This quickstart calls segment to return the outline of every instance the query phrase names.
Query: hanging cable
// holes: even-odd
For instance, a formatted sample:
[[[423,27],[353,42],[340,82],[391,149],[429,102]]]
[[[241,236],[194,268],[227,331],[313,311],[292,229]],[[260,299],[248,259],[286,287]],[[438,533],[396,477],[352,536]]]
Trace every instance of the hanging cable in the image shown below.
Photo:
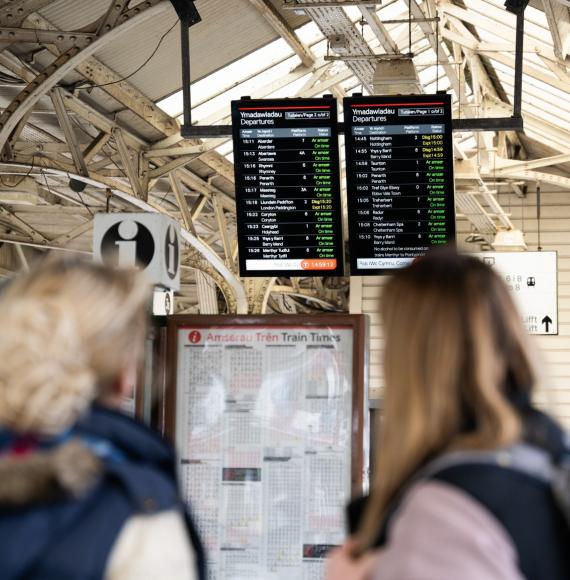
[[[439,17],[436,17],[436,93],[439,92],[439,53],[440,49],[439,38]]]
[[[132,77],[145,67],[152,59],[158,51],[162,44],[165,39],[171,31],[175,28],[178,23],[177,19],[172,26],[163,34],[154,50],[146,60],[138,67],[133,71],[127,75],[115,81],[107,83],[94,85],[89,83],[85,86],[76,86],[75,88],[83,90],[90,90],[96,88],[100,88],[120,83],[129,79]]]
[[[0,182],[3,186],[11,188],[16,188],[22,184],[31,174],[33,171],[35,167],[35,155],[33,155],[31,164],[30,168],[27,173],[20,178],[18,182],[13,185],[4,182],[3,176],[0,173]]]
[[[536,189],[536,197],[537,219],[537,223],[538,243],[537,250],[542,252],[541,239],[541,187],[540,182],[537,182]]]
[[[364,29],[365,21],[363,17],[360,22],[361,26],[361,33],[363,40],[364,38]],[[362,83],[361,86],[360,92],[363,94],[364,94],[364,83]]]
[[[409,48],[408,52],[411,56],[412,52],[412,2],[416,0],[408,0],[409,9],[408,22],[408,44]]]

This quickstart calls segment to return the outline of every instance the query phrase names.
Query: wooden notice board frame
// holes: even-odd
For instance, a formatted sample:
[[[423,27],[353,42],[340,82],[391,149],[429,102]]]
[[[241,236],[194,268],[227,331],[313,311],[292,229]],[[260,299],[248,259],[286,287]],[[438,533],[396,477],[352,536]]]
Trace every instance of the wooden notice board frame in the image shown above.
[[[314,316],[294,315],[237,316],[233,315],[177,315],[169,318],[167,333],[167,366],[165,398],[163,407],[164,415],[165,434],[174,442],[177,438],[177,406],[178,387],[177,380],[179,363],[178,358],[179,348],[192,347],[190,334],[197,330],[201,336],[200,340],[206,340],[204,335],[205,331],[234,329],[237,336],[242,328],[250,330],[257,328],[269,331],[273,328],[276,333],[291,328],[310,336],[311,329],[327,332],[333,334],[335,330],[352,330],[352,370],[344,373],[345,378],[351,377],[352,383],[352,394],[345,390],[345,400],[346,418],[348,414],[350,397],[352,401],[352,409],[350,409],[350,423],[345,440],[350,436],[350,496],[361,496],[368,472],[367,441],[368,420],[367,397],[367,380],[366,319],[364,315],[340,315],[318,315]],[[322,560],[324,551],[331,546],[316,546],[314,551],[308,557]],[[185,457],[184,450],[179,450],[181,458]],[[182,335],[181,331],[189,331],[189,336]],[[184,336],[184,342],[178,343],[180,336]],[[348,485],[348,466],[345,471]],[[319,555],[313,554],[321,549]],[[180,429],[187,428],[181,424]]]

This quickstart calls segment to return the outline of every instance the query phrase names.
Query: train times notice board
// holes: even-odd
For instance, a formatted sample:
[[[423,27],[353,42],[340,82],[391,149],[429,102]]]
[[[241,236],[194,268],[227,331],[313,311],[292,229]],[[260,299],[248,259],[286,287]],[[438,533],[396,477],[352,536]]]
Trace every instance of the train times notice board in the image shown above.
[[[424,254],[433,246],[444,244],[455,238],[455,227],[451,99],[448,94],[426,95],[352,97],[344,100],[345,136],[347,167],[347,198],[348,202],[350,263],[352,275],[374,275],[406,266],[415,258]]]
[[[170,435],[176,439],[183,492],[189,501],[208,554],[210,580],[321,580],[324,576],[324,558],[331,547],[340,545],[345,537],[344,507],[352,494],[361,493],[364,464],[364,329],[362,316],[339,315],[311,317],[294,316],[236,317],[215,316],[175,317],[169,324],[169,363],[173,372],[166,404]]]
[[[240,275],[251,277],[258,276],[343,275],[343,256],[337,118],[337,106],[335,98],[317,99],[273,99],[232,101],[232,115]]]

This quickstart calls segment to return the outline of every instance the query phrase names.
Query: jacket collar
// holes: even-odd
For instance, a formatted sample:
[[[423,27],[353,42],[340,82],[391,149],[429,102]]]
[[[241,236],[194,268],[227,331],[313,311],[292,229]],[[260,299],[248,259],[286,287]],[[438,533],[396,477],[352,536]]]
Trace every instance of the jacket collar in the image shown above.
[[[72,431],[73,435],[80,438],[93,438],[106,441],[117,449],[123,456],[132,461],[148,464],[154,464],[158,467],[174,473],[175,458],[172,448],[160,435],[143,424],[123,414],[100,405],[94,404],[88,413],[76,425]]]
[[[49,440],[44,440],[18,436],[6,431],[0,431],[0,506],[22,506],[41,501],[51,500],[64,496],[81,496],[95,484],[107,465],[126,462],[150,466],[161,471],[171,479],[175,479],[175,467],[174,454],[169,445],[158,435],[140,423],[114,411],[95,404],[82,419],[69,431]],[[27,440],[31,442],[25,453],[16,452]]]

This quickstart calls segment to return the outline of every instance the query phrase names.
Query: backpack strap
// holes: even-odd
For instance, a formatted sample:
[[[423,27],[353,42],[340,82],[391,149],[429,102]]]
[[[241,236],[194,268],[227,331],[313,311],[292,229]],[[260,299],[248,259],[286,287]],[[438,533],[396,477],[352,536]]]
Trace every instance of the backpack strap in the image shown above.
[[[465,465],[490,465],[513,470],[540,481],[550,486],[555,501],[570,530],[570,454],[566,454],[555,463],[551,455],[543,449],[523,443],[519,443],[504,449],[493,451],[456,451],[445,454],[435,459],[418,472],[406,488],[406,492],[414,484],[430,479],[448,468]]]
[[[518,471],[547,483],[552,482],[557,467],[553,463],[550,456],[546,451],[524,443],[520,443],[509,447],[494,451],[462,450],[450,452],[438,457],[429,463],[416,474],[411,483],[416,483],[422,480],[430,479],[439,472],[452,467],[465,464],[493,465]]]

